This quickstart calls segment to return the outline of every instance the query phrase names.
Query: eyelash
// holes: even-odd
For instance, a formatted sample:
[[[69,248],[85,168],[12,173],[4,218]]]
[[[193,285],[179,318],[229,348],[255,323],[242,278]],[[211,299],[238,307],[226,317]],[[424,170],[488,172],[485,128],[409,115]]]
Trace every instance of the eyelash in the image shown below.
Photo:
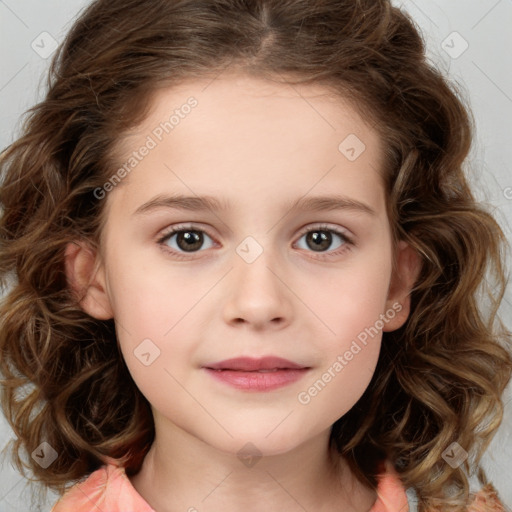
[[[311,232],[322,232],[324,231],[334,233],[345,243],[338,249],[334,252],[324,253],[316,253],[318,259],[329,259],[351,250],[356,245],[351,237],[348,236],[339,230],[325,225],[321,225],[313,228],[308,228],[300,231],[298,239]],[[213,236],[209,234],[205,229],[198,228],[193,225],[179,225],[174,227],[162,235],[157,241],[163,250],[172,254],[176,259],[187,260],[194,259],[189,256],[184,255],[188,253],[178,252],[170,248],[165,244],[174,234],[182,232],[192,231],[204,233],[209,236],[212,240],[215,240]],[[203,251],[199,250],[188,254],[192,255]],[[315,251],[307,251],[311,253]]]

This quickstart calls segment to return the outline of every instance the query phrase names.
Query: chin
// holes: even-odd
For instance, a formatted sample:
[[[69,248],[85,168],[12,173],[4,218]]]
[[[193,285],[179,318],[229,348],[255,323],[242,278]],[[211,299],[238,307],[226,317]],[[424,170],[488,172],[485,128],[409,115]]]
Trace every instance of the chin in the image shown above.
[[[245,456],[275,456],[284,454],[291,451],[308,440],[304,436],[304,431],[299,432],[294,432],[284,429],[278,433],[279,426],[273,433],[271,428],[261,428],[261,423],[259,428],[251,428],[230,432],[233,437],[226,436],[222,436],[222,439],[208,440],[204,440],[210,444],[225,452],[235,455],[242,458]]]

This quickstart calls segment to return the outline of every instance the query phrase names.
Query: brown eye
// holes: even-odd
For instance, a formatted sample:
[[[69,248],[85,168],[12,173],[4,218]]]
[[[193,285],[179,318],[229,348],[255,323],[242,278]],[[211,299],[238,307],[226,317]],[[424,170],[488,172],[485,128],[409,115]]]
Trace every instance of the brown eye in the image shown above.
[[[305,243],[306,247],[299,247],[302,248],[309,249],[315,252],[330,252],[351,244],[351,242],[348,237],[338,231],[331,228],[323,227],[321,228],[311,229],[305,232],[301,235],[301,239],[305,237]],[[336,244],[337,239],[342,241]],[[333,243],[337,245],[332,247]]]
[[[310,231],[306,236],[306,244],[315,251],[319,250],[321,251],[329,249],[332,243],[332,236],[329,232],[325,231]]]
[[[199,251],[203,246],[205,242],[205,236],[209,239],[211,239],[204,231],[195,229],[185,229],[175,229],[165,235],[159,242],[177,252],[193,253]]]

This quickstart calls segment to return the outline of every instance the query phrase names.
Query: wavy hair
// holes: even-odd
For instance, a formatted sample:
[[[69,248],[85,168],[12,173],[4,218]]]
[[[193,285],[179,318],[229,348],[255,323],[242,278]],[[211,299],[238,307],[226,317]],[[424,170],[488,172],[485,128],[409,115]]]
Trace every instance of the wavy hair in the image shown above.
[[[384,176],[393,241],[405,240],[419,253],[423,267],[411,293],[411,312],[406,324],[396,331],[384,333],[380,357],[370,385],[355,406],[332,426],[331,453],[344,456],[359,479],[375,489],[380,461],[390,459],[405,485],[416,489],[421,512],[433,507],[461,511],[469,498],[468,473],[476,466],[481,483],[486,480],[479,461],[503,418],[502,395],[512,373],[511,336],[497,314],[506,286],[506,238],[492,214],[473,197],[463,166],[472,143],[473,121],[470,108],[436,68],[427,61],[422,34],[411,18],[386,0],[96,0],[81,13],[51,62],[45,99],[28,111],[20,137],[1,154],[0,281],[5,294],[0,307],[0,372],[2,376],[1,404],[16,435],[12,453],[20,470],[30,469],[46,486],[62,491],[69,483],[86,475],[110,459],[118,460],[130,474],[137,471],[155,435],[150,406],[133,382],[117,346],[113,320],[98,321],[84,313],[69,288],[64,272],[64,249],[69,242],[83,240],[98,248],[106,204],[93,195],[119,163],[114,155],[123,135],[146,117],[155,91],[195,78],[214,77],[227,68],[258,77],[272,77],[286,83],[319,83],[350,102],[381,136],[385,150]],[[44,439],[60,454],[53,464],[44,470],[28,456]],[[470,454],[463,464],[454,469],[442,459],[443,451],[455,441]]]

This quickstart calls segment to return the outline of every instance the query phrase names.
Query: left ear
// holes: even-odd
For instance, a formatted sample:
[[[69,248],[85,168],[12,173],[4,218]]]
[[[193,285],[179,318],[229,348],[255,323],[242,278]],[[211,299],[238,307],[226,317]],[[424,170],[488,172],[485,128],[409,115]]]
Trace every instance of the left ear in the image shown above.
[[[406,242],[402,240],[397,244],[396,253],[396,268],[393,269],[386,302],[386,310],[391,309],[396,312],[395,316],[385,324],[383,331],[393,331],[399,328],[404,324],[408,317],[410,312],[410,293],[417,279],[422,266],[420,257],[417,252]]]

